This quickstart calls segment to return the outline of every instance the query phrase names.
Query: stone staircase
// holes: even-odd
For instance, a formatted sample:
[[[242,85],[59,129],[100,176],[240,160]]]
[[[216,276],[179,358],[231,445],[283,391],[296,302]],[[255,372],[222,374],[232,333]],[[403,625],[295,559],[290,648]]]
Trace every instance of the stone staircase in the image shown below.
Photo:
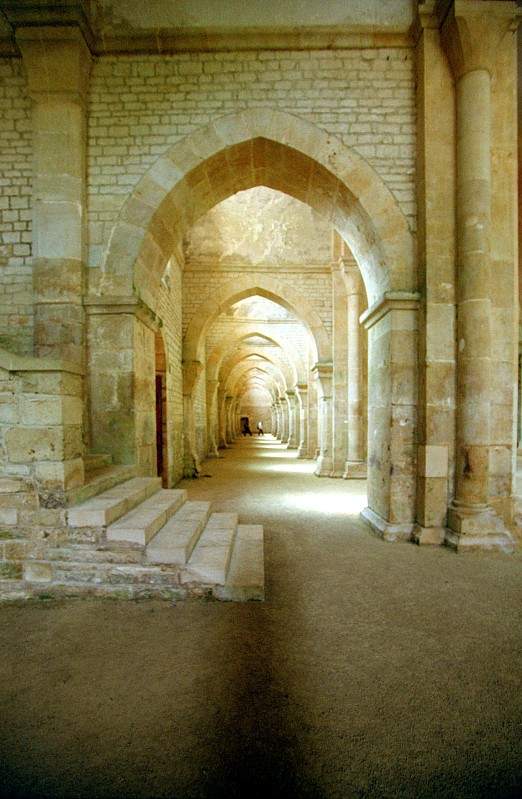
[[[0,598],[26,598],[32,596],[54,596],[89,595],[128,598],[153,597],[182,599],[188,596],[212,596],[218,599],[241,601],[264,600],[263,528],[258,525],[240,525],[236,513],[212,513],[210,503],[188,501],[186,490],[161,489],[161,478],[132,477],[70,507],[66,512],[67,530],[63,540],[52,543],[36,540],[10,538],[2,541],[0,532],[0,563],[9,563],[9,568],[0,573]]]

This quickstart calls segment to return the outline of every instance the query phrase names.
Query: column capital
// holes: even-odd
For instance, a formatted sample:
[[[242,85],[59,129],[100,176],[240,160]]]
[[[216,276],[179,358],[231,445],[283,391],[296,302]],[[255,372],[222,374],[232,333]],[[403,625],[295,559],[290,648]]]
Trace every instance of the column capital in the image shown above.
[[[78,26],[29,26],[17,28],[16,41],[22,55],[28,81],[28,91],[34,101],[57,99],[76,102],[84,105],[87,96],[92,59],[89,49]]]
[[[518,9],[514,0],[439,0],[436,8],[441,30],[441,40],[456,80],[469,72],[484,70],[493,75],[498,52],[505,37],[513,35],[516,31],[522,15],[522,9]]]
[[[363,286],[361,273],[356,261],[352,258],[340,258],[339,261],[341,273],[343,278],[347,294],[347,295],[362,294]]]
[[[416,311],[420,303],[420,294],[417,292],[406,292],[398,291],[396,292],[386,292],[360,316],[360,323],[368,330],[388,313],[394,310],[409,310]]]

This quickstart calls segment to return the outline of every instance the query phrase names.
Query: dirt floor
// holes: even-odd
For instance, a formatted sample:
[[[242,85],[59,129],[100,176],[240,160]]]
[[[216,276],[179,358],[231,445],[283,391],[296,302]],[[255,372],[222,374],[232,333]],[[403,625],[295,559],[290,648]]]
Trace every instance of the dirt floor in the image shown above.
[[[247,440],[204,466],[205,477],[184,484],[192,499],[214,499],[214,510],[238,510],[242,521],[264,523],[268,601],[244,604],[193,601],[182,602],[44,601],[0,608],[0,743],[2,796],[89,799],[100,797],[192,799],[248,797],[256,792],[268,797],[316,799],[453,797],[459,799],[520,797],[522,790],[522,625],[522,556],[458,555],[444,549],[387,544],[370,534],[356,515],[364,504],[363,483],[313,478],[311,461],[300,461],[274,442]]]

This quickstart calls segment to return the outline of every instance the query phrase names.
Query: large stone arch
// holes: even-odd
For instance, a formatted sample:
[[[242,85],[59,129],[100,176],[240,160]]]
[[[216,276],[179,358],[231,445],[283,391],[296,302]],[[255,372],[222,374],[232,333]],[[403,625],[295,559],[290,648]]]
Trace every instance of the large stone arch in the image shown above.
[[[317,360],[321,362],[329,362],[331,358],[331,344],[329,335],[320,317],[304,296],[275,277],[259,274],[249,275],[229,281],[218,290],[211,291],[197,309],[190,322],[184,338],[183,355],[184,362],[199,361],[203,360],[201,351],[206,333],[211,323],[225,310],[234,303],[251,296],[261,296],[279,304],[291,311],[307,328],[315,344]]]
[[[215,205],[238,191],[262,185],[284,192],[308,204],[328,219],[348,243],[361,268],[370,304],[389,291],[414,291],[416,287],[414,240],[405,217],[393,195],[382,179],[363,158],[336,138],[310,122],[282,111],[254,108],[219,118],[176,143],[149,168],[125,203],[112,233],[102,267],[101,290],[108,294],[131,294],[134,290],[154,309],[157,301],[156,290],[169,258],[180,250],[184,231]]]

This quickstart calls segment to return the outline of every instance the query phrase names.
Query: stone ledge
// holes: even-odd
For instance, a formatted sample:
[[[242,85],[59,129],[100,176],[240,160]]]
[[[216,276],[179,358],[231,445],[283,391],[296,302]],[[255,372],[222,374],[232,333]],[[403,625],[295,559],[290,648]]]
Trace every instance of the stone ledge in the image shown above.
[[[396,292],[386,292],[361,315],[359,319],[360,323],[368,330],[392,310],[418,310],[421,295],[417,292],[395,291]]]
[[[40,358],[32,356],[21,356],[10,352],[4,348],[0,348],[0,368],[10,372],[66,372],[79,375],[85,375],[85,370],[83,366],[68,360]]]

